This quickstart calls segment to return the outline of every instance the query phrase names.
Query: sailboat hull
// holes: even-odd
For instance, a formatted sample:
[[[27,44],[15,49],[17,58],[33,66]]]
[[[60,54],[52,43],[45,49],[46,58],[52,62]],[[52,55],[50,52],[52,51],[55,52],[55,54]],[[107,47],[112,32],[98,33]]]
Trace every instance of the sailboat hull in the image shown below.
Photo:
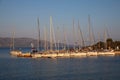
[[[13,50],[14,51],[10,51],[10,54],[14,56],[17,56],[23,53],[21,51]]]

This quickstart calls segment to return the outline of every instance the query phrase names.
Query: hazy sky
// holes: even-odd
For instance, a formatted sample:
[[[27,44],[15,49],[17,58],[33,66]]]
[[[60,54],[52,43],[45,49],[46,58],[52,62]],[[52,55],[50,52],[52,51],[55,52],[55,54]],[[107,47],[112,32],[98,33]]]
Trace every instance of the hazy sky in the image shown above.
[[[81,28],[84,35],[85,40],[86,39],[88,35],[88,15],[90,15],[91,19],[91,24],[93,28],[95,35],[96,36],[98,36],[98,32],[100,35],[100,37],[102,40],[105,27],[107,27],[110,35],[114,40],[120,40],[120,0],[0,0],[0,37],[11,37],[13,31],[15,31],[15,32],[16,37],[27,37],[36,38],[37,36],[37,17],[39,17],[40,21],[41,32],[41,36],[43,35],[42,30],[43,32],[43,27],[47,26],[49,30],[49,21],[50,16],[52,16],[54,28],[55,28],[56,36],[58,32],[60,32],[59,35],[63,35],[63,23],[65,28],[68,40],[72,38],[71,36],[73,32],[72,29],[73,18],[74,20],[75,26],[77,29],[78,20],[79,18]],[[57,27],[59,27],[59,31],[57,31]],[[96,37],[96,39],[98,39],[98,37]]]

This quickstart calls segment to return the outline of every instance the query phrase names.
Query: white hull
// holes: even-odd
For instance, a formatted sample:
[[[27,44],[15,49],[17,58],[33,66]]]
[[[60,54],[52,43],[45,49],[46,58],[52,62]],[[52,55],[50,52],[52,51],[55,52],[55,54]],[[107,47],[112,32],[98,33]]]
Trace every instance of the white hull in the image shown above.
[[[71,53],[70,56],[73,57],[86,57],[86,53],[82,52],[78,52],[80,53]]]
[[[87,56],[98,56],[98,52],[87,52]]]
[[[34,53],[33,55],[32,53],[32,57],[35,58],[53,58],[57,57],[57,54],[54,53],[50,54],[51,53],[47,54]]]
[[[83,57],[96,56],[102,56],[100,55],[105,56],[113,56],[116,54],[113,52],[79,52],[77,53],[73,52],[71,53],[44,53],[40,54],[38,53],[32,54],[32,57],[35,58],[53,58],[62,57],[60,58],[69,57],[67,58],[72,57]]]
[[[114,56],[116,54],[113,52],[98,52],[98,55],[101,56]]]
[[[20,51],[14,51],[16,50],[12,51],[9,53],[13,56],[20,57],[31,57],[31,53],[27,52],[28,53],[23,53]]]
[[[86,53],[46,53],[48,54],[43,53],[43,54],[36,53],[31,55],[33,56],[31,57],[36,58],[55,58],[59,57],[63,58],[61,57],[65,58],[63,57],[69,57],[67,58],[72,57],[86,57]]]
[[[12,50],[14,51],[10,51],[10,54],[14,56],[17,56],[23,53],[20,51]]]
[[[37,53],[33,54],[31,54],[32,58],[37,58],[41,57],[41,54]]]

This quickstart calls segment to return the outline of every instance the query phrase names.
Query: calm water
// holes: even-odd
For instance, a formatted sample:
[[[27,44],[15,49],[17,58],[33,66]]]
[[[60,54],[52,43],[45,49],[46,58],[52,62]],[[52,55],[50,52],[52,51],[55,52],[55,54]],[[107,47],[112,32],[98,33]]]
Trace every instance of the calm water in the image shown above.
[[[75,58],[60,58],[56,59],[42,58],[35,59],[29,58],[19,58],[13,57],[9,55],[9,49],[7,48],[0,48],[0,80],[120,80],[120,56],[112,57],[99,57]],[[24,49],[24,51],[28,51],[30,49]]]

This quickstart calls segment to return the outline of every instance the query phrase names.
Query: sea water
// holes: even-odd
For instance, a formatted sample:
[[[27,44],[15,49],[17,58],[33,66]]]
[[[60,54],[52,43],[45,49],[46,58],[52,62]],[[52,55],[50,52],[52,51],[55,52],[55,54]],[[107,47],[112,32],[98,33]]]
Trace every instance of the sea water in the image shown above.
[[[120,56],[109,56],[97,57],[93,57],[75,58],[53,58],[55,59],[47,58],[35,58],[37,59],[31,58],[22,58],[14,57],[9,54],[10,49],[8,48],[0,48],[0,80],[120,80]],[[31,49],[28,48],[24,48],[23,51],[27,51]]]

